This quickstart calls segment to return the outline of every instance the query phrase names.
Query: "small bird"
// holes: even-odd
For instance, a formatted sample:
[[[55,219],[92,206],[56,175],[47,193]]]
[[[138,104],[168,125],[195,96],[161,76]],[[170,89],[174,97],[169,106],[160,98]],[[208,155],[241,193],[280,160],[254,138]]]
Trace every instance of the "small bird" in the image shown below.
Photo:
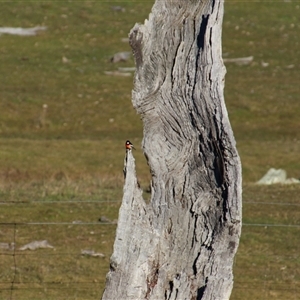
[[[136,150],[133,145],[128,139],[125,144],[126,151],[127,150],[132,150],[132,149]]]

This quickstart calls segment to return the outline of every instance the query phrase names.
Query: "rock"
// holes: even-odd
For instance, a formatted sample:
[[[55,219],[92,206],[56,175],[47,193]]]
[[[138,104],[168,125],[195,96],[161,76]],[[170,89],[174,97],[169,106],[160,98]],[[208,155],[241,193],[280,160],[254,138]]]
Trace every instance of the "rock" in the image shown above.
[[[248,56],[250,57],[233,58],[224,58],[223,61],[225,64],[228,63],[236,63],[238,65],[247,65],[251,63],[252,62],[254,57],[252,56]]]
[[[123,62],[128,60],[131,56],[131,52],[119,52],[115,54],[114,54],[112,58],[111,56],[111,62],[115,63],[119,62]]]
[[[271,168],[260,180],[255,183],[259,184],[263,184],[267,185],[279,183],[284,184],[291,184],[300,183],[300,180],[293,178],[288,178],[287,180],[287,175],[285,170],[281,169],[277,169]]]
[[[124,7],[120,6],[113,6],[110,8],[114,11],[121,12],[125,12],[126,10]]]
[[[289,178],[287,179],[282,183],[287,184],[295,184],[300,183],[300,180],[295,178]]]
[[[55,248],[53,246],[49,244],[47,240],[43,240],[39,241],[34,241],[25,245],[18,249],[22,251],[27,250],[35,250],[41,248],[53,248],[51,249]]]
[[[270,184],[281,183],[285,181],[286,179],[286,171],[282,169],[276,169],[272,168],[256,183],[259,184],[264,184],[268,185]]]
[[[14,243],[6,243],[0,242],[0,249],[8,250],[12,251],[13,249],[14,251],[15,245]]]
[[[0,34],[7,34],[25,36],[31,36],[38,35],[36,34],[40,31],[43,31],[47,29],[47,27],[41,26],[38,26],[30,28],[26,28],[16,27],[18,28],[12,27],[0,27]]]
[[[114,71],[106,71],[104,72],[106,75],[115,76],[120,76],[127,77],[132,76],[132,74],[128,72],[124,73],[126,72]]]
[[[102,223],[111,223],[111,220],[105,216],[101,216],[98,221]]]
[[[87,250],[81,250],[81,255],[87,256],[98,257],[105,257],[105,255],[104,254],[99,252],[95,252],[94,250],[90,250],[86,249]]]

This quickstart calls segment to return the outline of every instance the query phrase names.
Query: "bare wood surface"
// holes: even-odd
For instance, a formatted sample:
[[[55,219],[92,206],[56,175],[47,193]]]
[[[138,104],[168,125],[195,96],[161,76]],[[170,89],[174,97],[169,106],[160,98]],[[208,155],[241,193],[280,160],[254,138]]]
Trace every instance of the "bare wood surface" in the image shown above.
[[[152,176],[152,191],[150,205],[145,203],[136,178],[134,158],[131,151],[126,152],[124,194],[120,211],[115,244],[103,299],[166,299],[170,300],[197,299],[229,299],[233,284],[232,264],[239,242],[241,227],[241,166],[223,97],[225,69],[222,59],[221,42],[221,31],[223,12],[223,2],[210,0],[198,1],[177,1],[157,0],[147,21],[142,25],[136,24],[130,34],[130,42],[135,56],[136,68],[133,96],[133,104],[143,121],[144,129],[143,149],[149,165]]]

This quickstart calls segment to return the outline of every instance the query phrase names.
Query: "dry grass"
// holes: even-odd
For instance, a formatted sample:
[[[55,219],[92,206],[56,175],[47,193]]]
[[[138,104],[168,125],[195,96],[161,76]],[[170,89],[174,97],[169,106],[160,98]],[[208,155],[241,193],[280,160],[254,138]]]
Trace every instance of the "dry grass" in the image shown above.
[[[124,141],[130,139],[138,149],[142,139],[142,125],[131,104],[132,77],[114,77],[105,75],[104,71],[113,71],[121,67],[134,66],[133,58],[124,63],[112,64],[109,59],[117,51],[130,51],[129,45],[121,41],[136,22],[143,22],[152,5],[152,1],[124,2],[22,2],[1,3],[1,26],[29,27],[39,25],[48,26],[46,31],[34,37],[1,36],[0,57],[2,77],[0,84],[0,196],[2,201],[0,219],[2,223],[41,222],[55,223],[79,221],[97,223],[93,225],[0,225],[0,242],[12,242],[15,236],[17,248],[32,240],[47,239],[56,249],[16,252],[16,273],[12,253],[1,249],[0,299],[10,299],[13,276],[16,283],[11,299],[98,299],[103,289],[114,238],[115,226],[99,223],[99,217],[104,216],[112,220],[117,218],[122,191],[123,175]],[[299,178],[300,160],[299,107],[299,57],[296,50],[299,43],[299,3],[230,2],[225,5],[223,40],[223,53],[230,58],[254,55],[254,62],[247,66],[227,65],[225,99],[243,165],[244,194],[243,223],[299,225],[299,186],[258,187],[253,184],[271,167],[286,169],[289,177]],[[245,226],[235,264],[235,283],[232,299],[296,299],[299,294],[299,227]],[[137,173],[143,188],[147,188],[151,177],[141,150],[136,150],[135,154],[137,165]],[[80,251],[87,248],[104,253],[106,258],[81,257]],[[113,4],[123,6],[126,12],[118,12],[111,9]],[[286,202],[294,205],[278,205],[273,202]],[[48,105],[47,111],[43,110],[44,103]]]
[[[42,249],[34,251],[16,251],[16,289],[13,293],[15,299],[97,299],[104,287],[106,273],[109,267],[109,258],[114,240],[115,224],[108,224],[99,222],[100,216],[105,216],[112,221],[117,218],[120,201],[114,201],[119,197],[119,193],[113,194],[118,190],[113,188],[106,201],[98,194],[98,200],[91,202],[89,196],[85,194],[80,202],[72,202],[68,195],[58,197],[57,201],[53,202],[49,200],[20,203],[16,205],[2,205],[0,220],[7,222],[18,222],[17,226],[1,226],[1,242],[12,242],[14,235],[17,248],[34,240],[40,240],[47,239],[56,249]],[[298,198],[300,186],[284,186],[258,187],[252,184],[244,186],[244,223],[242,236],[239,249],[234,266],[235,282],[232,299],[297,299],[297,294],[299,290],[300,275],[299,268],[295,267],[300,264],[298,239],[300,227],[283,227],[287,225],[298,225],[300,217],[298,210],[300,204]],[[3,257],[0,264],[3,271],[0,278],[1,290],[1,296],[4,300],[10,293],[11,282],[14,275],[14,265],[11,251],[2,251]],[[80,255],[82,249],[90,249],[105,254],[104,258],[85,257]],[[90,224],[71,224],[75,221]],[[20,224],[27,223],[48,223],[46,224]],[[253,226],[256,224],[268,224],[264,226]],[[273,225],[279,224],[283,225],[278,227]]]
[[[285,186],[279,185],[266,187],[253,185],[244,186],[243,222],[244,224],[239,249],[235,259],[234,271],[235,277],[235,283],[233,293],[231,299],[292,299],[296,300],[298,298],[300,286],[300,280],[299,263],[300,263],[298,238],[300,229],[299,223],[300,219],[299,206],[300,206],[299,197],[300,187],[297,185]],[[264,226],[255,226],[251,224],[269,224]]]

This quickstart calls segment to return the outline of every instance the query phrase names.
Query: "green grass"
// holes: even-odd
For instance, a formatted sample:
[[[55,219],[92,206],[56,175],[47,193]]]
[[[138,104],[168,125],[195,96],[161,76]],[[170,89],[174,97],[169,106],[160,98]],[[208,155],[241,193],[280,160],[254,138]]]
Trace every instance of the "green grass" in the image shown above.
[[[0,242],[12,242],[15,236],[17,248],[33,240],[47,239],[56,249],[16,252],[16,283],[11,299],[98,299],[102,293],[114,239],[115,225],[99,224],[98,217],[105,216],[112,220],[117,218],[122,194],[123,177],[124,141],[130,139],[138,149],[135,153],[138,177],[144,190],[148,187],[150,179],[149,170],[139,146],[142,139],[142,124],[131,103],[132,77],[110,77],[103,72],[135,65],[132,57],[128,62],[112,64],[110,58],[115,52],[130,51],[130,46],[122,41],[136,22],[144,22],[154,1],[101,2],[81,1],[1,1],[0,26],[24,27],[47,26],[47,30],[34,37],[0,35],[0,58],[1,69],[0,92],[0,200],[8,204],[1,205],[0,220],[4,222],[67,222],[79,221],[97,223],[96,225],[0,225]],[[259,187],[253,184],[263,176],[270,167],[285,169],[289,177],[300,178],[299,89],[299,20],[300,4],[291,2],[244,2],[226,1],[223,28],[223,53],[227,58],[254,56],[253,62],[245,67],[227,63],[225,99],[243,166],[244,195],[243,220],[245,224],[266,224],[299,225],[299,186],[281,186]],[[235,284],[231,299],[296,299],[299,292],[299,227],[245,226],[234,266]],[[0,299],[10,299],[14,268],[13,257],[9,251],[1,250]],[[91,249],[104,253],[104,258],[81,257],[81,249]],[[119,12],[110,10],[112,5],[122,5],[127,11]],[[47,115],[43,111],[43,104],[48,104]],[[291,205],[279,205],[275,202],[285,202]],[[269,63],[266,68],[261,63]]]

